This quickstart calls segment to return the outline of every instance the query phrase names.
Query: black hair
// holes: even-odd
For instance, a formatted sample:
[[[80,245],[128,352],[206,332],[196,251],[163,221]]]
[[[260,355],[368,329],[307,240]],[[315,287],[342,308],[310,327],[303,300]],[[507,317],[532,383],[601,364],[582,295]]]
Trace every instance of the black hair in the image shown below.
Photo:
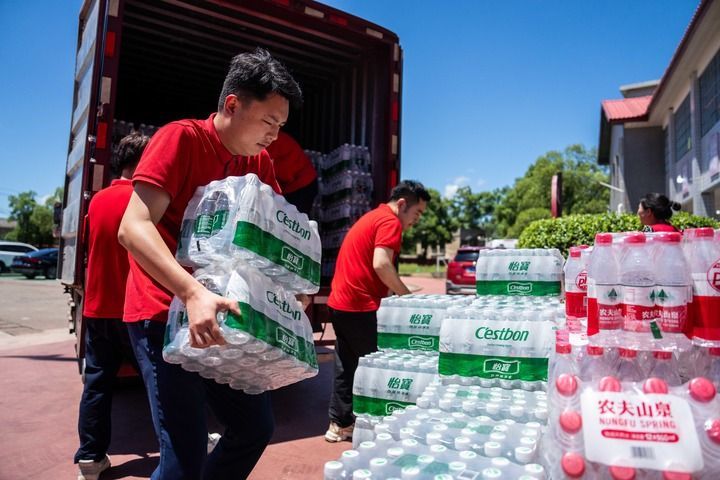
[[[232,94],[237,96],[242,100],[254,100],[263,101],[272,93],[279,94],[288,100],[293,107],[299,107],[302,103],[302,92],[299,85],[281,62],[273,58],[267,50],[257,47],[254,52],[241,53],[231,60],[230,67],[225,79],[218,103],[218,111],[222,111],[226,97]]]
[[[111,163],[112,168],[115,173],[119,175],[126,168],[135,166],[139,161],[145,148],[149,141],[150,137],[139,132],[134,131],[121,139],[114,151]]]
[[[395,201],[402,198],[406,200],[408,206],[414,205],[421,200],[429,202],[431,197],[429,193],[425,188],[423,184],[417,181],[409,180],[404,180],[399,183],[392,189],[391,194],[390,201]]]
[[[673,211],[679,211],[682,206],[678,203],[670,200],[664,195],[656,193],[648,193],[639,201],[643,208],[644,209],[650,209],[657,220],[668,220],[673,215]]]

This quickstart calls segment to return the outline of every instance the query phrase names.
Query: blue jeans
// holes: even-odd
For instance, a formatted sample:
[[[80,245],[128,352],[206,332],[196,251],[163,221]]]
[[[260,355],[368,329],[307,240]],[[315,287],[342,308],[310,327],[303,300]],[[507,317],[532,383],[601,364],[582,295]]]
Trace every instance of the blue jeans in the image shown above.
[[[160,322],[141,321],[127,324],[130,337],[147,390],[153,422],[160,446],[160,463],[150,478],[157,480],[243,479],[248,477],[271,438],[274,426],[269,392],[258,395],[249,395],[182,369],[179,365],[169,364],[162,359],[162,352],[165,324]],[[221,440],[211,454],[207,455],[207,445],[206,402],[225,429]]]
[[[85,379],[79,408],[78,427],[80,446],[75,455],[74,462],[81,460],[101,461],[105,456],[110,443],[111,435],[111,418],[113,390],[117,373],[124,359],[134,363],[134,356],[125,325],[121,319],[86,318],[84,319],[85,329]]]

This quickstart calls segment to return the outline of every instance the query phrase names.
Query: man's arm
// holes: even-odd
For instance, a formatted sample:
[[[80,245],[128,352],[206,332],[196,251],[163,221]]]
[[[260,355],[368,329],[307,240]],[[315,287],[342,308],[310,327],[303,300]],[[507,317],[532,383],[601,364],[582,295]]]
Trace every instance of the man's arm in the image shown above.
[[[187,308],[191,341],[191,346],[203,348],[216,344],[225,343],[216,321],[216,316],[219,311],[230,310],[240,315],[239,310],[235,302],[212,293],[204,287],[179,265],[158,232],[156,225],[164,214],[170,202],[170,196],[161,189],[146,183],[138,182],[135,187],[119,229],[118,240],[147,273],[180,298]]]
[[[410,294],[410,291],[400,278],[397,271],[394,266],[392,259],[393,259],[394,253],[392,249],[384,247],[375,247],[373,257],[373,267],[378,276],[385,285],[393,292],[398,295],[403,295]]]

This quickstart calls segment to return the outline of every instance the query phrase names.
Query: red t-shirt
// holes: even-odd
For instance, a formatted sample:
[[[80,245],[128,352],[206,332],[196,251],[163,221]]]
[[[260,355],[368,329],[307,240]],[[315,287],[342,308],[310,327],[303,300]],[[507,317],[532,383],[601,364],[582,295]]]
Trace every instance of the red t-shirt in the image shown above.
[[[341,246],[336,263],[335,272],[332,282],[328,305],[335,310],[354,312],[368,312],[378,310],[381,298],[387,295],[389,289],[378,276],[373,267],[373,255],[376,247],[391,248],[394,252],[394,259],[400,253],[402,238],[402,224],[387,204],[382,204],[359,219],[350,229]]]
[[[133,183],[144,182],[160,188],[169,194],[171,200],[163,216],[157,224],[158,231],[171,252],[175,253],[184,210],[198,187],[229,176],[240,176],[250,173],[258,175],[259,179],[280,193],[270,158],[266,151],[250,157],[232,155],[221,142],[214,127],[212,114],[207,120],[184,120],[173,122],[163,127],[154,134],[144,152],[133,176]],[[127,323],[143,320],[166,321],[172,294],[158,282],[147,274],[130,255],[130,265],[123,318]]]
[[[650,226],[652,230],[652,232],[680,232],[677,228],[670,224],[664,223],[657,223]]]
[[[277,180],[281,187],[284,194],[292,193],[310,184],[318,176],[310,160],[301,147],[293,138],[284,132],[280,131],[276,140],[266,148],[273,162]]]
[[[118,243],[118,229],[133,190],[131,181],[127,179],[112,180],[111,185],[95,194],[90,203],[86,220],[87,229],[88,260],[85,283],[85,295],[83,305],[83,315],[92,318],[113,318],[118,319],[123,317],[123,307],[129,266],[127,250]]]

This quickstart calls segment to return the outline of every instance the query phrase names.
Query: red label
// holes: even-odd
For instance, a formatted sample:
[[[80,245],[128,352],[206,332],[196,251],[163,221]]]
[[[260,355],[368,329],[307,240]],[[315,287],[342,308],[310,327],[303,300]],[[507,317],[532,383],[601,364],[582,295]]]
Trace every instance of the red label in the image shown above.
[[[577,275],[575,283],[576,287],[584,292],[587,290],[587,271],[583,270]]]
[[[586,298],[586,293],[582,292],[566,292],[566,315],[573,317],[584,317],[587,315]]]
[[[720,292],[720,260],[715,261],[708,271],[707,274],[707,280],[711,287],[716,290]]]
[[[657,312],[659,319],[661,329],[663,332],[676,333],[681,333],[685,330],[688,317],[688,305],[683,305],[681,306],[663,306],[657,307]]]
[[[598,309],[597,298],[589,296],[587,298],[587,334],[590,336],[599,333]]]
[[[600,330],[613,330],[622,328],[622,312],[621,305],[607,305],[598,303],[598,326]]]
[[[679,439],[678,435],[672,432],[648,432],[634,431],[612,430],[607,429],[600,431],[603,437],[623,440],[644,441],[666,443],[677,443]]]
[[[695,296],[693,300],[693,318],[694,322],[693,335],[695,337],[710,340],[720,340],[720,297],[716,296]]]

